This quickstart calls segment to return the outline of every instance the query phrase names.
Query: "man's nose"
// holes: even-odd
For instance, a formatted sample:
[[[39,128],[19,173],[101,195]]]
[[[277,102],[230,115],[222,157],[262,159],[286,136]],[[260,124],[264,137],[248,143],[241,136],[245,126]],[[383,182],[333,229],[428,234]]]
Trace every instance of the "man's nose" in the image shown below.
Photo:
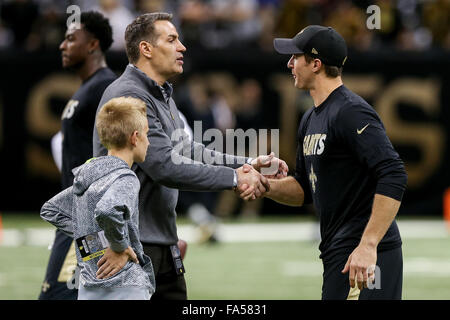
[[[62,41],[59,47],[59,51],[60,49],[62,51],[65,47],[66,41],[64,41],[66,40]]]
[[[182,41],[179,41],[178,51],[185,52],[187,50],[185,46],[180,42]]]
[[[290,70],[291,69],[293,68],[293,57],[292,55],[287,64],[287,66]]]

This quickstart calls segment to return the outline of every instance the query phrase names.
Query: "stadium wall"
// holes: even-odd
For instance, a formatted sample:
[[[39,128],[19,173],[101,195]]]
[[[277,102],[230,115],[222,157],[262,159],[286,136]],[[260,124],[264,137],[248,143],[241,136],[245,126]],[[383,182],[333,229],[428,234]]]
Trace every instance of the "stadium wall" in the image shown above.
[[[388,134],[404,161],[408,174],[408,187],[400,214],[423,215],[442,215],[442,194],[450,183],[449,139],[450,131],[449,77],[450,59],[448,53],[440,51],[414,52],[399,52],[387,50],[368,53],[350,52],[344,71],[344,83],[374,106],[384,123]],[[60,115],[67,101],[81,83],[77,77],[61,68],[60,55],[57,51],[48,52],[0,51],[0,165],[2,187],[0,211],[37,211],[43,202],[60,190],[59,173],[52,159],[50,141],[52,137],[60,128]],[[268,52],[235,49],[215,51],[208,51],[192,48],[185,55],[185,74],[174,80],[175,91],[193,76],[227,75],[237,86],[242,79],[253,78],[260,82],[264,93],[264,113],[273,120],[271,128],[280,128],[280,156],[287,161],[291,169],[295,167],[296,135],[299,118],[312,105],[308,96],[294,89],[291,76],[286,67],[288,57]],[[120,75],[128,62],[124,53],[112,52],[107,55],[108,65]],[[270,201],[264,201],[264,214],[280,210],[294,214],[300,211],[279,206]]]

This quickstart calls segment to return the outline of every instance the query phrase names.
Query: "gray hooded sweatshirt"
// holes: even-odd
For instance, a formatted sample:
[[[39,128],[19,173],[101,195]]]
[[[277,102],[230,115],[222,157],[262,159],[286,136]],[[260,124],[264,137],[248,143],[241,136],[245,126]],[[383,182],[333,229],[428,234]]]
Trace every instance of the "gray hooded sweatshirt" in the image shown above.
[[[77,239],[103,231],[110,248],[114,251],[120,252],[131,246],[138,258],[139,265],[130,261],[115,275],[106,279],[96,279],[96,273],[98,269],[97,263],[101,255],[84,262],[80,251],[84,248],[77,245],[76,253],[79,267],[81,268],[80,281],[83,286],[89,288],[106,288],[135,287],[148,288],[150,295],[154,293],[155,283],[153,267],[149,257],[145,255],[139,239],[138,222],[138,196],[140,184],[134,172],[130,169],[125,161],[113,156],[105,156],[94,158],[73,170],[74,176],[74,184],[45,203],[42,208],[40,214],[43,219],[51,223],[69,236]]]

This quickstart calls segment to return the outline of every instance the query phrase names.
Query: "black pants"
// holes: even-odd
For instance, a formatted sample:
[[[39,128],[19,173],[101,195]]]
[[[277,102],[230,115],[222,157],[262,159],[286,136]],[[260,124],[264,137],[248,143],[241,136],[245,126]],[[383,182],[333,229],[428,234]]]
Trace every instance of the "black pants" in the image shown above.
[[[187,300],[187,292],[184,274],[178,275],[176,273],[170,247],[166,245],[159,245],[142,243],[143,245],[144,253],[150,257],[152,262],[155,274],[156,288],[156,292],[152,295],[151,300]]]
[[[68,261],[68,254],[72,244],[73,240],[58,229],[55,234],[55,239],[52,248],[46,272],[45,279],[43,283],[41,292],[38,299],[41,300],[76,300],[78,295],[78,289],[69,289],[67,283],[67,279],[60,275],[66,271],[62,270],[65,264],[69,264],[71,268],[76,265],[76,257],[72,255],[72,261]]]
[[[402,294],[403,266],[402,251],[401,247],[395,249],[379,252],[377,254],[377,265],[379,268],[379,279],[377,279],[380,288],[375,287],[371,289],[367,288],[362,289],[359,295],[359,300],[402,300]],[[324,259],[323,263],[324,267],[322,293],[322,300],[346,300],[350,292],[349,273],[343,274],[341,272],[344,267],[351,252],[339,254],[330,259]]]

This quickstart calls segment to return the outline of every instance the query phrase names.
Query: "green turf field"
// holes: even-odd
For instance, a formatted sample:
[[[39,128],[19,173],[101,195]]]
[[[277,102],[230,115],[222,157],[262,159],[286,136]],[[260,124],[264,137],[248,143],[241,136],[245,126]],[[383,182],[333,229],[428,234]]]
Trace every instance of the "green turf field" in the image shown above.
[[[314,241],[279,241],[275,242],[235,242],[211,244],[190,244],[185,261],[189,299],[320,299],[322,266],[318,256],[318,243]],[[412,238],[404,237],[404,282],[403,299],[450,299],[450,236],[434,238]],[[39,293],[49,253],[45,245],[33,245],[33,239],[16,246],[0,246],[0,299],[36,299]],[[25,233],[29,228],[49,228],[47,224],[39,220],[38,215],[3,215],[3,228],[8,229],[14,228]],[[270,223],[273,218],[265,218],[262,223]],[[293,218],[287,217],[284,221],[289,221]]]

